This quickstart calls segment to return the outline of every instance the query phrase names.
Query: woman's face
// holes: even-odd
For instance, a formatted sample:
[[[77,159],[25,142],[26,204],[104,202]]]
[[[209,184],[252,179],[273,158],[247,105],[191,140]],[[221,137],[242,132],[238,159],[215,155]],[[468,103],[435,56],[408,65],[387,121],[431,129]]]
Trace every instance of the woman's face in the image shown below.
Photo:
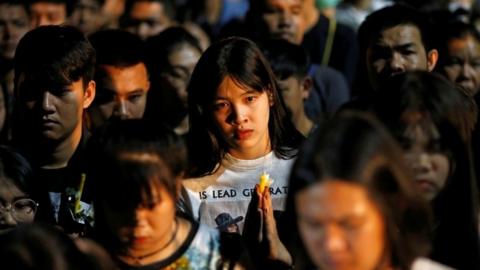
[[[446,57],[446,63],[443,69],[449,80],[462,86],[466,89],[471,96],[475,95],[478,91],[480,87],[480,44],[476,39],[471,36],[467,36],[463,38],[453,38],[448,41],[448,54]]]
[[[36,206],[32,205],[33,201],[29,199],[29,196],[18,188],[12,181],[4,177],[0,177],[0,224],[0,235],[14,228],[21,223],[30,223],[34,221]]]
[[[215,99],[213,103],[213,119],[229,148],[228,152],[236,158],[245,159],[253,159],[258,158],[270,151],[270,139],[268,126],[270,111],[270,106],[274,104],[269,99],[267,88],[262,92],[240,85],[229,76],[226,76],[218,88]]]
[[[175,225],[175,205],[174,198],[162,187],[153,187],[153,192],[154,202],[150,205],[138,205],[134,210],[120,209],[115,209],[106,204],[103,205],[103,212],[108,226],[116,238],[121,244],[128,255],[136,257],[151,253],[153,251],[157,250],[166,244],[171,238]]]
[[[444,151],[441,143],[439,131],[430,121],[421,120],[409,124],[403,133],[402,142],[405,152],[405,159],[413,174],[413,179],[416,186],[424,198],[430,201],[434,199],[445,186],[450,172],[450,162],[448,157]]]
[[[295,197],[298,227],[301,238],[310,257],[318,268],[328,270],[339,270],[343,269],[354,270],[367,270],[376,269],[386,264],[385,256],[386,252],[386,232],[384,220],[379,210],[369,197],[366,190],[357,184],[338,180],[330,180],[325,182],[317,183],[298,193]]]

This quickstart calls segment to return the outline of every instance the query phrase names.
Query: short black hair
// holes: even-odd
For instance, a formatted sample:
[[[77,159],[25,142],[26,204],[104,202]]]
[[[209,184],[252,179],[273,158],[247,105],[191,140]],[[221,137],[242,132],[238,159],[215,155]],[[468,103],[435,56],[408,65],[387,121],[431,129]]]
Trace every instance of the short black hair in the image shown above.
[[[97,55],[97,65],[111,65],[117,67],[127,67],[135,65],[139,63],[145,63],[145,55],[144,42],[136,35],[123,30],[111,29],[97,32],[88,37],[96,51]]]
[[[15,77],[15,85],[17,85],[19,79],[22,74],[30,79],[43,86],[62,85],[68,85],[83,78],[84,88],[89,81],[93,79],[95,63],[95,51],[91,44],[79,30],[70,26],[51,26],[41,26],[28,32],[20,41],[16,50],[14,61]]]
[[[277,78],[280,80],[284,80],[292,76],[294,76],[299,79],[303,79],[307,76],[310,65],[310,59],[304,48],[300,46],[281,39],[275,39],[262,43],[262,51],[267,59],[270,63],[272,70]]]
[[[12,148],[8,146],[4,145],[0,145],[0,178],[6,179],[14,184],[21,191],[31,195],[33,188],[33,181],[32,169],[29,162],[18,152]]]
[[[369,15],[361,25],[358,31],[358,39],[361,53],[364,53],[368,47],[372,39],[378,38],[384,30],[401,25],[411,25],[417,27],[420,33],[422,43],[428,53],[432,48],[431,39],[430,35],[431,31],[430,23],[427,15],[420,12],[406,5],[396,4],[376,11]]]

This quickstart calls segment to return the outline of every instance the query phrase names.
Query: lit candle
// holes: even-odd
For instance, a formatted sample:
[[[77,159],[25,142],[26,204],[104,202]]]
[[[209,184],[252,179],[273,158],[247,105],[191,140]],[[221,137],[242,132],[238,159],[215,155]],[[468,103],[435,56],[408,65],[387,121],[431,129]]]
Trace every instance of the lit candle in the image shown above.
[[[270,186],[273,182],[273,179],[270,179],[269,174],[268,175],[265,171],[260,177],[259,188],[261,193],[263,193],[265,189],[266,188]]]

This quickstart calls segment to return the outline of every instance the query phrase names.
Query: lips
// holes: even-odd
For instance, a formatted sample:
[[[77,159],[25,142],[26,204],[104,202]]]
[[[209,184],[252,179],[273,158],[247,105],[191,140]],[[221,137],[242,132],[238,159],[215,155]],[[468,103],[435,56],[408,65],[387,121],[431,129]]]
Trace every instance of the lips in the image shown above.
[[[295,35],[291,32],[287,31],[281,31],[277,32],[273,35],[277,38],[289,40],[293,38],[294,36]]]
[[[236,130],[235,133],[235,139],[240,140],[245,140],[249,138],[250,138],[253,133],[253,130],[249,129],[250,130]]]
[[[148,237],[133,237],[130,241],[135,245],[141,245],[146,243],[147,241],[148,243]]]
[[[58,122],[54,120],[48,119],[42,119],[41,122],[41,126],[46,127],[50,127],[58,124]]]
[[[348,269],[349,264],[349,260],[347,256],[343,255],[337,255],[333,256],[330,256],[324,259],[323,263],[325,264],[326,268],[331,269]]]
[[[416,178],[415,183],[422,191],[427,192],[432,192],[436,189],[436,185],[435,185],[434,181],[427,179],[417,179]]]

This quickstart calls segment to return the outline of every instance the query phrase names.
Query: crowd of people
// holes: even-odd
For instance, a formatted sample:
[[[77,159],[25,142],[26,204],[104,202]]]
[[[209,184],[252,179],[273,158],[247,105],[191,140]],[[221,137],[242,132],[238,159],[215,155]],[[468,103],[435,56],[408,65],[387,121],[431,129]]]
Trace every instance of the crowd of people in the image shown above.
[[[480,84],[480,1],[468,0],[417,1],[395,0],[0,0],[0,259],[3,269],[96,269],[100,270],[217,269],[428,270],[480,270],[480,128],[478,107]]]

